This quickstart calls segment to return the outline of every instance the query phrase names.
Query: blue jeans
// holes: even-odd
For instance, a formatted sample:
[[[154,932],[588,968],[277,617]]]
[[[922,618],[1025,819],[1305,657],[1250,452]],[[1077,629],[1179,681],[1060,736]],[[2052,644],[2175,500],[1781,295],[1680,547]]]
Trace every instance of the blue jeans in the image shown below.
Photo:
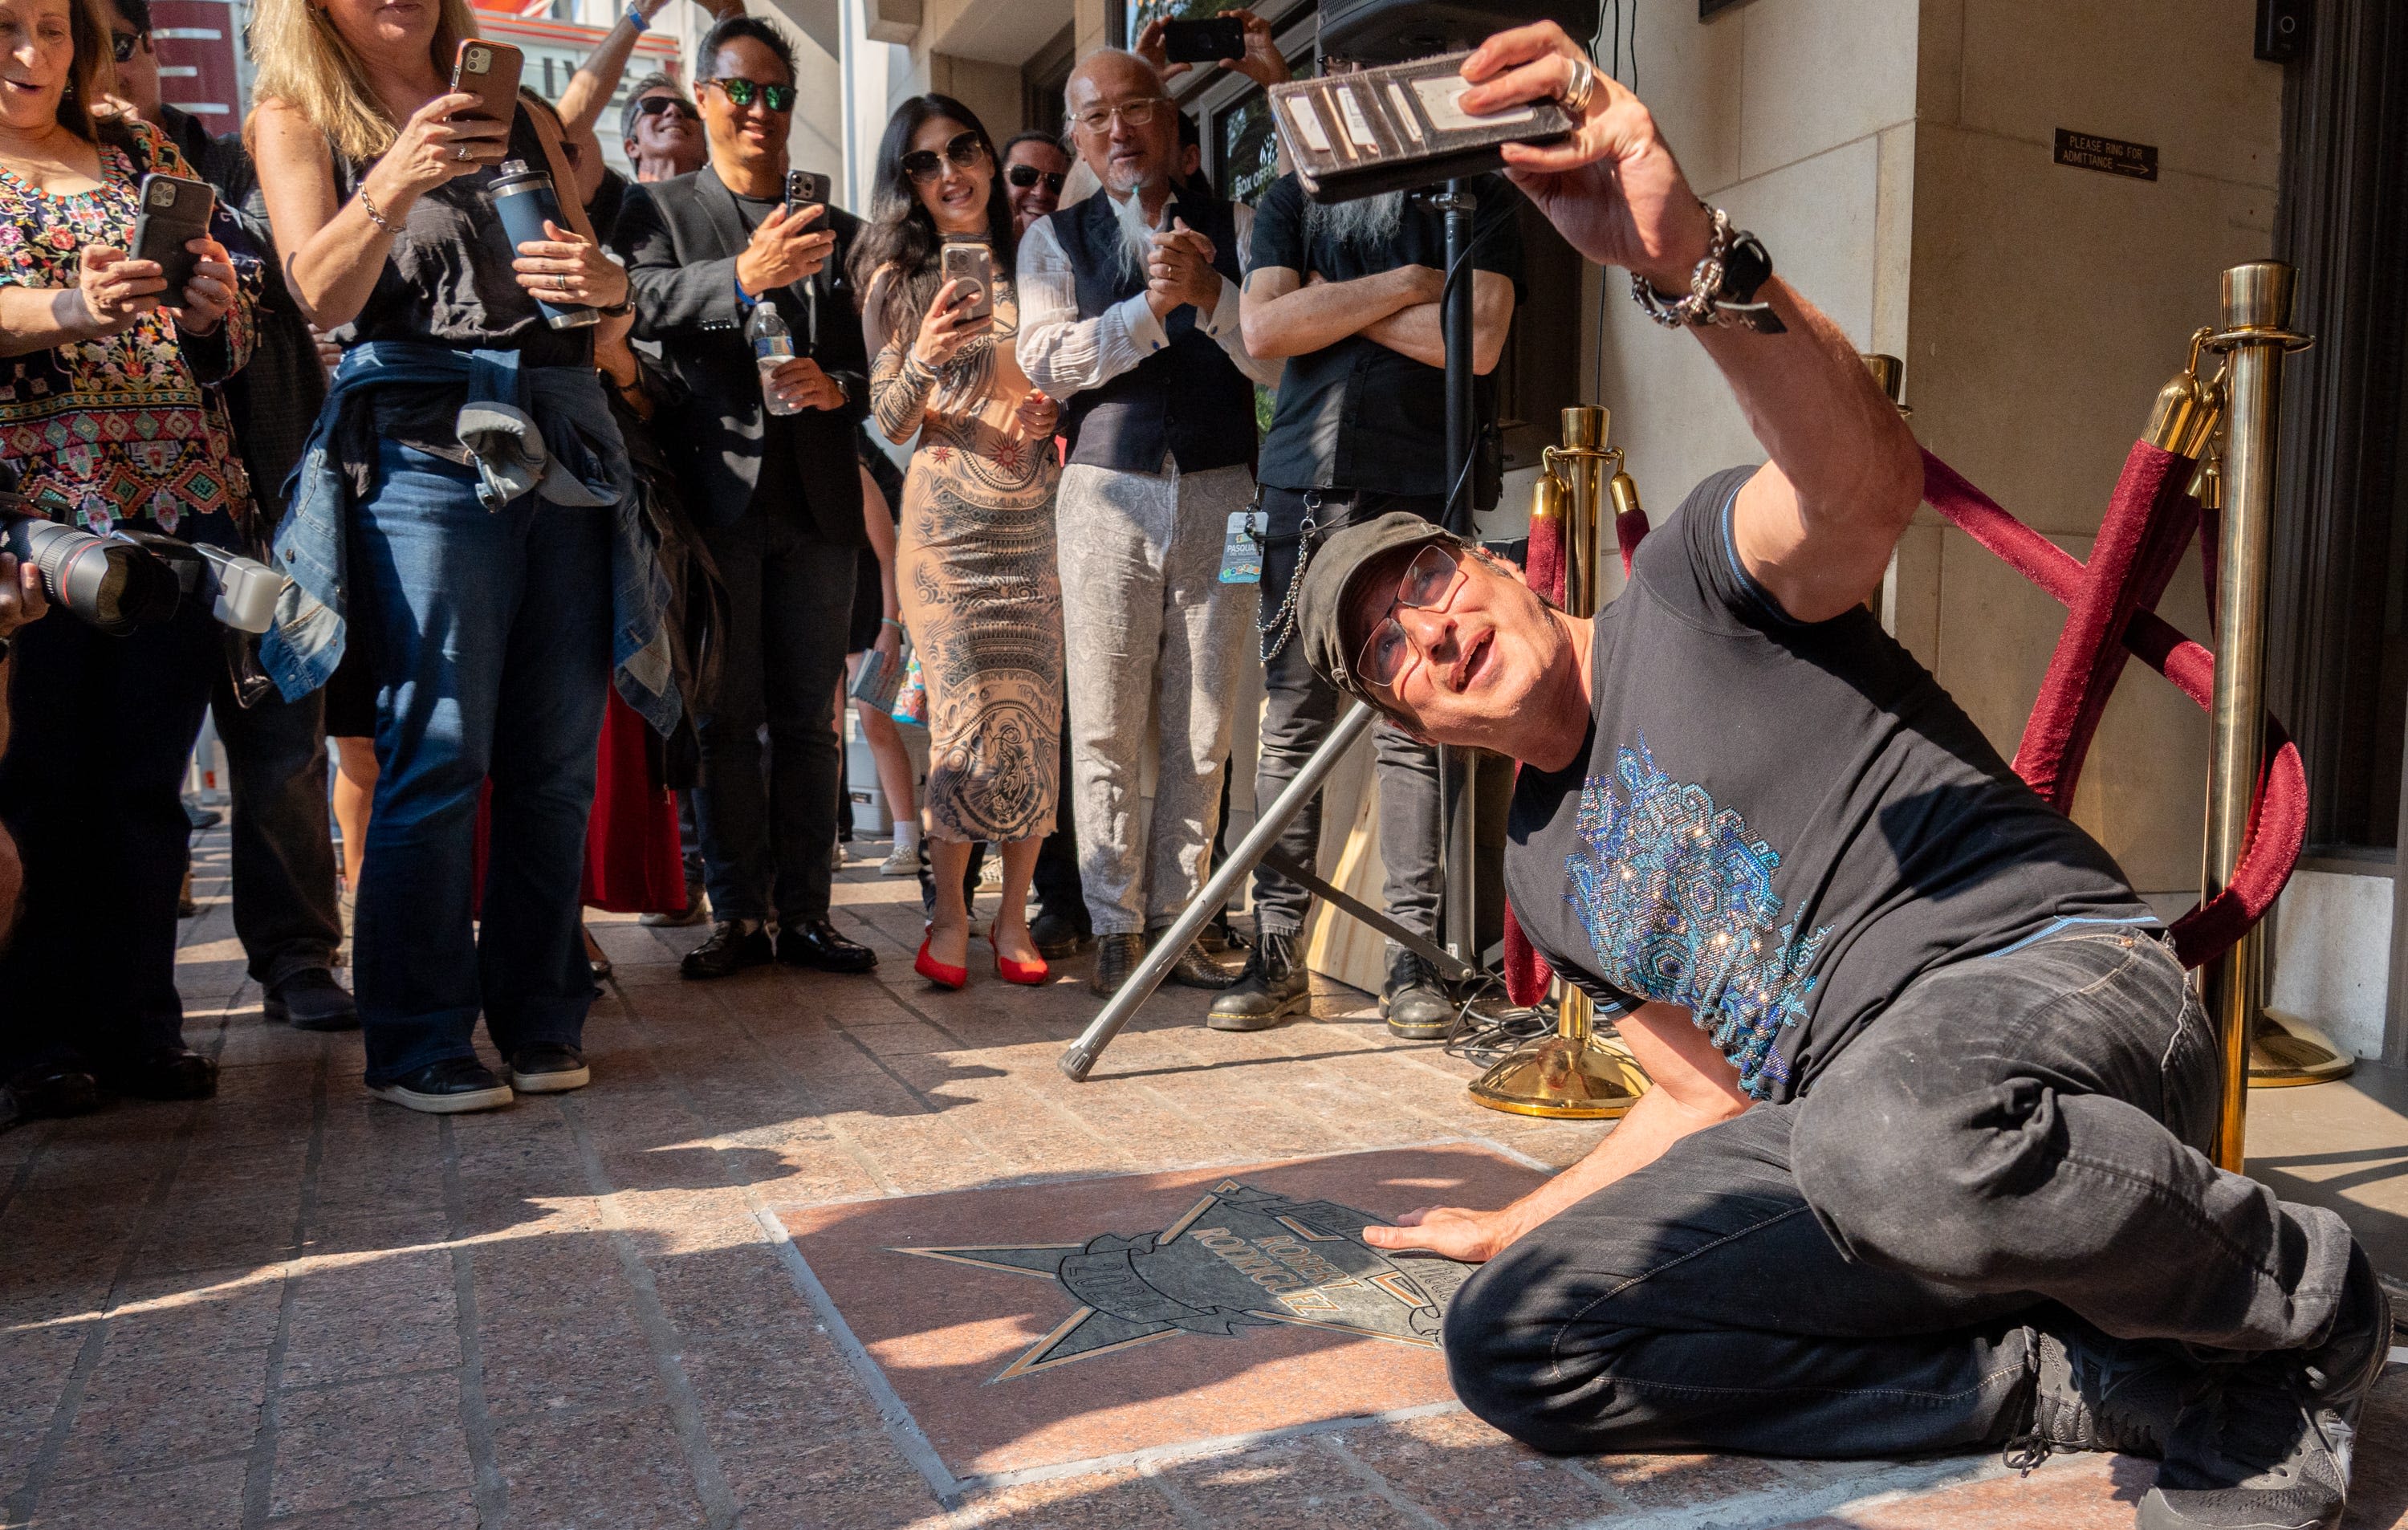
[[[610,663],[609,510],[556,507],[529,494],[493,513],[478,505],[472,469],[388,439],[380,445],[376,486],[355,510],[350,608],[351,640],[364,643],[380,691],[376,749],[380,767],[356,904],[354,975],[372,1087],[447,1058],[468,1057],[479,1010],[504,1057],[531,1043],[579,1044],[593,989],[580,933],[580,885]],[[489,856],[480,909],[473,879],[475,827],[481,792],[491,780]]]
[[[2263,1184],[2217,1169],[2204,1154],[2217,1116],[2215,1046],[2179,965],[2160,940],[2140,933],[2071,934],[1926,973],[1829,1064],[1802,1100],[1768,1105],[1678,1141],[1657,1160],[1543,1223],[1466,1281],[1445,1316],[1444,1343],[1455,1389],[1474,1413],[1527,1443],[1556,1451],[1731,1450],[1786,1456],[1868,1457],[1999,1443],[2025,1425],[2035,1383],[2034,1335],[2072,1320],[2128,1342],[2174,1341],[2227,1352],[2295,1349],[2314,1340],[2333,1315],[2350,1257],[2351,1234],[2331,1211],[2281,1202]]]

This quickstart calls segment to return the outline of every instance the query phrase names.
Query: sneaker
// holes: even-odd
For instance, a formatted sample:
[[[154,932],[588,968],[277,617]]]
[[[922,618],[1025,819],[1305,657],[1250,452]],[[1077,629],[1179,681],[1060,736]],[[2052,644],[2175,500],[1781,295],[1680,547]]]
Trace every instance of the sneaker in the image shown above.
[[[1456,1017],[1456,1005],[1441,987],[1430,963],[1413,951],[1399,950],[1392,952],[1381,998],[1381,1010],[1392,1034],[1401,1039],[1430,1040],[1445,1038]]]
[[[2162,1457],[2186,1389],[2199,1376],[2201,1366],[2178,1346],[2160,1341],[2114,1339],[2069,1317],[2046,1334],[2026,1329],[2036,1363],[2030,1426],[2004,1448],[2007,1465],[2028,1470],[2056,1451],[2112,1451],[2154,1458]]]
[[[1040,955],[1051,961],[1071,956],[1093,940],[1092,928],[1082,906],[1074,911],[1058,910],[1048,905],[1029,923],[1031,937]]]
[[[369,1085],[370,1093],[389,1102],[428,1114],[453,1114],[489,1109],[509,1105],[514,1097],[512,1090],[473,1056],[440,1060],[382,1085]]]
[[[982,861],[977,885],[982,890],[998,890],[1003,886],[1004,870],[999,851],[991,851]]]
[[[517,1093],[560,1093],[582,1088],[590,1082],[590,1070],[580,1049],[565,1044],[538,1044],[521,1048],[509,1061],[509,1084]]]
[[[2338,1524],[2345,1508],[2358,1414],[2386,1359],[2391,1332],[2389,1303],[2362,1251],[2355,1250],[2339,1309],[2324,1341],[2306,1350],[2266,1354],[2237,1365],[2210,1366],[2189,1394],[2173,1427],[2157,1483],[2141,1501],[2136,1523],[2143,1530],[2320,1530]]]
[[[296,1030],[324,1032],[357,1030],[361,1024],[355,1001],[326,968],[312,967],[294,972],[266,992],[262,1004],[267,1020],[287,1023]]]
[[[1253,1031],[1268,1028],[1309,1005],[1309,978],[1298,958],[1295,935],[1266,934],[1259,935],[1238,982],[1213,1001],[1206,1022],[1210,1028],[1227,1031]]]
[[[709,916],[708,902],[704,884],[698,879],[687,881],[685,889],[685,904],[681,909],[671,912],[647,912],[638,917],[639,925],[647,927],[686,927],[702,922]]]
[[[839,841],[831,846],[831,871],[837,873],[842,872],[846,865],[846,856],[843,843]]]
[[[917,875],[919,865],[918,846],[917,841],[905,841],[898,839],[879,866],[879,876],[894,878],[912,877]]]
[[[767,965],[774,958],[771,937],[758,921],[735,920],[716,922],[710,937],[681,960],[681,976],[690,979],[709,979],[727,977],[750,967]]]
[[[1097,952],[1095,968],[1087,983],[1092,994],[1109,998],[1119,991],[1146,954],[1146,939],[1141,934],[1124,932],[1097,937]]]

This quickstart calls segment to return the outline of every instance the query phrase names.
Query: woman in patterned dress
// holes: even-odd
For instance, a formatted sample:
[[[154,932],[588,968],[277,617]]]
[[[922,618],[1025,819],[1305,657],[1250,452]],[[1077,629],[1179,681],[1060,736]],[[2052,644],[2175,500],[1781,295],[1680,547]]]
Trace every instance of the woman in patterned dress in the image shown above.
[[[245,547],[250,489],[214,389],[249,357],[253,311],[225,249],[212,238],[193,239],[196,274],[172,293],[158,263],[129,259],[142,175],[196,176],[166,137],[147,123],[93,110],[112,86],[110,32],[93,0],[0,0],[0,47],[8,85],[0,94],[0,454],[28,501],[53,520],[103,534],[122,526],[232,549]],[[6,667],[14,746],[0,769],[0,818],[19,839],[24,872],[25,917],[0,968],[0,1117],[66,1114],[96,1105],[102,1088],[150,1098],[200,1098],[215,1090],[215,1063],[183,1046],[174,968],[178,901],[190,830],[178,796],[185,763],[225,653],[207,609],[185,600],[171,618],[116,637],[62,613],[24,629]]]
[[[1040,842],[1054,827],[1063,665],[1060,587],[1055,567],[1052,497],[1060,468],[1051,442],[1059,406],[1029,386],[1013,355],[1017,311],[1010,281],[1014,225],[992,144],[974,114],[956,101],[933,93],[908,100],[894,114],[880,149],[873,224],[853,256],[866,291],[865,331],[873,362],[872,414],[889,440],[919,439],[907,478],[896,551],[901,607],[927,682],[931,751],[925,807],[937,905],[915,969],[943,987],[966,983],[970,922],[962,882],[973,841],[999,842],[1005,868],[1001,906],[990,933],[1000,974],[1011,981],[1043,982],[1047,968],[1026,929],[1025,901]],[[952,240],[986,244],[996,277],[992,318],[966,318],[971,293],[940,278],[941,246]]]

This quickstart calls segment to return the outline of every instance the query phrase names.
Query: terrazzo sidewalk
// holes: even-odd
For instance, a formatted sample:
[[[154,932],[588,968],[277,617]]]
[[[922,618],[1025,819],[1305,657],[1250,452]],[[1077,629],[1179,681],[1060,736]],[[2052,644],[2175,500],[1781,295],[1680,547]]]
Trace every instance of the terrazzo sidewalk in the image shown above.
[[[180,969],[191,1043],[221,1056],[222,1092],[200,1106],[137,1105],[0,1135],[0,1526],[86,1530],[440,1530],[1094,1527],[1562,1530],[1574,1526],[2126,1527],[2153,1467],[2123,1458],[2065,1457],[2021,1477],[1987,1458],[1829,1465],[1701,1457],[1544,1458],[1512,1444],[1447,1399],[1432,1351],[1330,1325],[1167,1337],[1045,1370],[1041,1342],[1078,1315],[1062,1290],[1002,1270],[1018,1254],[941,1259],[953,1244],[1069,1249],[1091,1233],[1138,1234],[1225,1182],[1392,1211],[1397,1201],[1455,1182],[1504,1187],[1586,1151],[1598,1128],[1499,1116],[1467,1101],[1468,1068],[1426,1047],[1392,1045],[1363,994],[1323,991],[1311,1019],[1253,1037],[1203,1030],[1204,994],[1166,989],[1082,1086],[1055,1071],[1058,1051],[1093,1013],[1082,955],[1042,991],[1009,990],[980,970],[966,994],[933,993],[909,970],[920,926],[913,884],[874,876],[875,846],[838,880],[838,924],[880,951],[877,975],[840,979],[767,969],[712,984],[681,983],[674,963],[703,933],[596,922],[617,971],[587,1030],[595,1084],[477,1117],[421,1118],[365,1096],[357,1036],[320,1037],[265,1023],[231,934],[222,832],[203,838]],[[2408,1371],[2392,1369],[2368,1418],[2351,1527],[2408,1525]]]

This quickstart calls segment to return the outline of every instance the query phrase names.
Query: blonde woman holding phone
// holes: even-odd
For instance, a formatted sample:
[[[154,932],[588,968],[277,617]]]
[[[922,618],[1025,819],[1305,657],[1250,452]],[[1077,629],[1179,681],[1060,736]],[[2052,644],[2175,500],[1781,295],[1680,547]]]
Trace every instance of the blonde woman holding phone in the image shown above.
[[[260,0],[251,31],[260,104],[248,130],[289,287],[312,323],[345,345],[277,549],[295,579],[262,655],[288,696],[324,683],[350,643],[361,644],[377,684],[379,776],[355,910],[354,971],[372,1093],[410,1108],[441,1114],[507,1105],[517,1092],[559,1092],[588,1082],[580,1032],[594,990],[580,935],[579,889],[607,679],[657,726],[678,710],[659,624],[660,591],[622,441],[595,370],[595,327],[560,324],[545,313],[625,315],[629,283],[588,232],[555,116],[520,97],[505,122],[448,83],[474,23],[464,0],[395,7],[374,0]],[[556,205],[543,238],[510,247],[495,210],[494,183],[506,161],[550,176]],[[474,821],[490,786],[492,852],[478,886]],[[506,1065],[499,1077],[478,1061],[470,1038],[480,1012]]]

